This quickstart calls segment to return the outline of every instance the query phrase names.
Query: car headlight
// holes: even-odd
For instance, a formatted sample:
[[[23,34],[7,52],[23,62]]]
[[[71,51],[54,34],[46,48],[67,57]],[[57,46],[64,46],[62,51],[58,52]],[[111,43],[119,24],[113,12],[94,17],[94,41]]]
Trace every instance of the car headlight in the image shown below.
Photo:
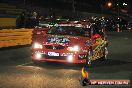
[[[42,53],[36,53],[35,56],[37,59],[40,59],[42,55],[40,54]]]
[[[44,47],[42,45],[38,43],[34,43],[33,48],[38,49],[42,49]]]
[[[75,51],[76,52],[80,50],[80,47],[78,46],[74,46],[72,47],[71,47],[66,48],[70,51]]]
[[[67,58],[68,62],[72,62],[73,60],[73,56],[71,55],[70,54]]]

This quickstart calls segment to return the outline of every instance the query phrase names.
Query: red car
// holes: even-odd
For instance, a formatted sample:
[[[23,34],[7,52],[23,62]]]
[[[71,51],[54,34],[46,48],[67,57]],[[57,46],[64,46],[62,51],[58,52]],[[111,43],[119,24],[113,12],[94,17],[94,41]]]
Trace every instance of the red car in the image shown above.
[[[41,39],[42,36],[45,35],[49,28],[44,26],[37,26],[33,29],[32,34],[32,42],[39,41],[37,40]]]
[[[56,62],[73,63],[84,63],[91,64],[91,61],[101,58],[106,59],[107,57],[108,52],[107,47],[108,43],[106,38],[105,33],[100,30],[97,25],[94,24],[89,27],[91,28],[83,28],[81,25],[77,24],[59,24],[58,26],[50,28],[46,34],[40,39],[37,41],[33,42],[32,49],[32,61],[36,63],[37,62],[49,61]]]

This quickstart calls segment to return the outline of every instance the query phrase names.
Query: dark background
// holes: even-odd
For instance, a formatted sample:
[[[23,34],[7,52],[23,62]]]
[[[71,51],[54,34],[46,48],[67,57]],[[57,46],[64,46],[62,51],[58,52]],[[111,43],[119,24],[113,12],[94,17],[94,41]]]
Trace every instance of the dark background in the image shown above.
[[[117,10],[117,4],[118,2],[120,6],[120,10],[126,10],[127,12],[127,14],[132,14],[131,7],[132,9],[132,0],[1,0],[1,2],[11,3],[18,4],[22,4],[27,6],[27,5],[31,6],[29,5],[33,6],[32,5],[43,7],[45,8],[49,8],[53,9],[54,8],[64,10],[64,9],[66,10],[77,11],[81,11],[93,13],[102,13],[102,9],[103,11],[103,13],[114,12],[118,11]],[[110,7],[107,6],[107,3],[110,2],[112,3],[112,6]],[[123,6],[122,3],[124,2],[128,4],[127,6]]]

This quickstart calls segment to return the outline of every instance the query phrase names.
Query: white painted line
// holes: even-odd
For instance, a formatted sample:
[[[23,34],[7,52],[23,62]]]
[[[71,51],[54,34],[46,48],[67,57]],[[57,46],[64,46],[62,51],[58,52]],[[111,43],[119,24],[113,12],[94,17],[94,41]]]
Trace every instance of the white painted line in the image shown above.
[[[31,62],[18,65],[15,67],[19,66],[23,66],[33,63],[32,60]]]

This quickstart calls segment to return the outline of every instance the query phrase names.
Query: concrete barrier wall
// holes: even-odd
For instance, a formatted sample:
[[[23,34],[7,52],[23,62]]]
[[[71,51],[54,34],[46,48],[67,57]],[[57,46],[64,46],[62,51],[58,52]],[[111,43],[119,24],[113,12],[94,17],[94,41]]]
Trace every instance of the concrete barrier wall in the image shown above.
[[[0,30],[0,48],[5,47],[15,46],[20,45],[24,45],[31,44],[32,40],[32,30],[34,29],[2,29],[4,30]]]

